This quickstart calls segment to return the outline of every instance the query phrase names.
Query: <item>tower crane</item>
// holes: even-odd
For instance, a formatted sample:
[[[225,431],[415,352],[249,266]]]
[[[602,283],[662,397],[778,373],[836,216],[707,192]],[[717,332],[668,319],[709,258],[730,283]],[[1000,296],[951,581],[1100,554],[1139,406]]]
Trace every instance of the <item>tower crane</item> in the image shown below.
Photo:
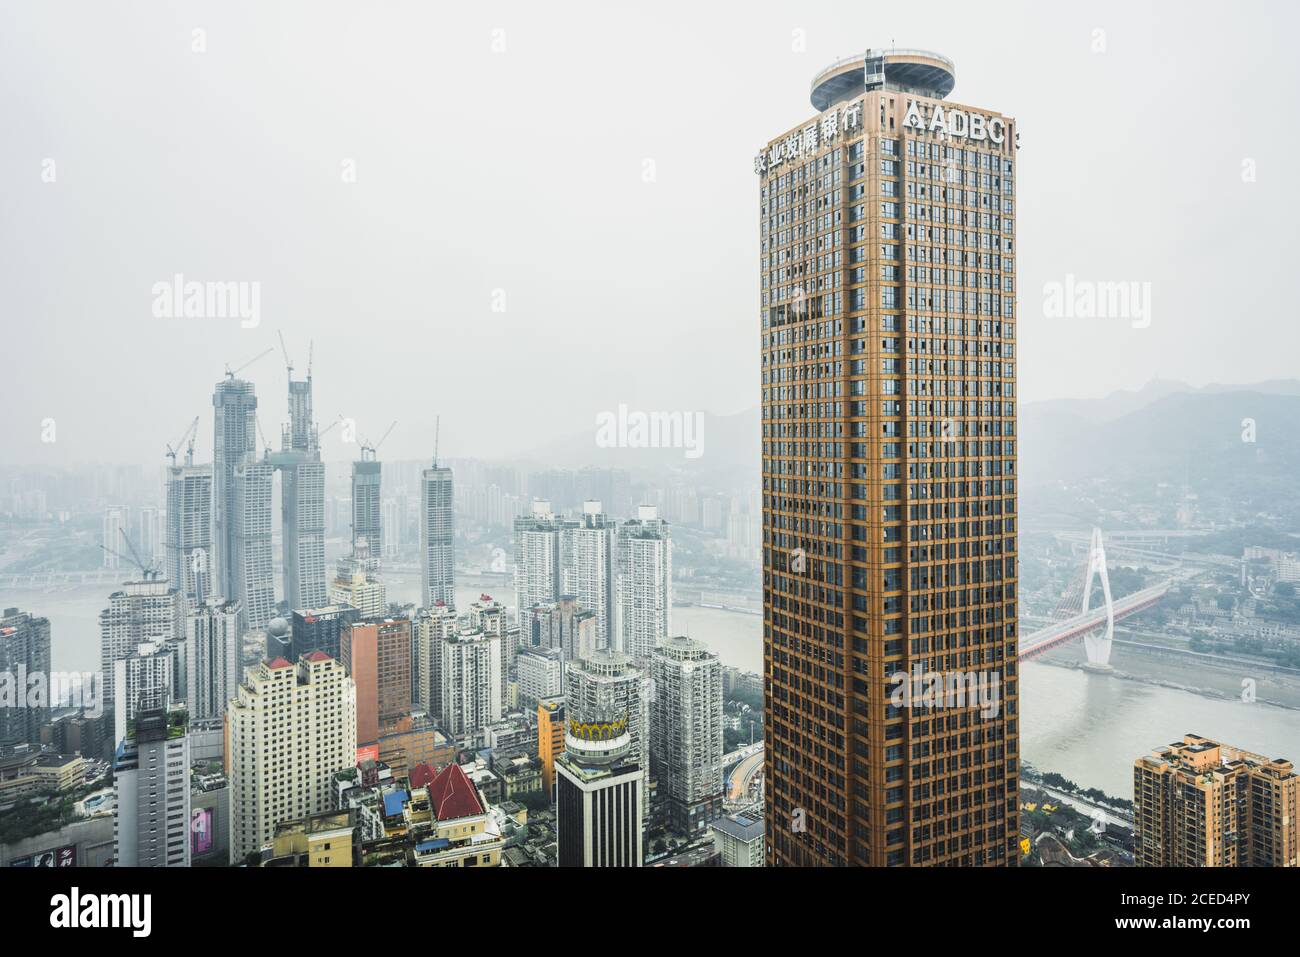
[[[383,434],[380,440],[372,445],[367,440],[363,440],[360,444],[362,461],[373,461],[379,448],[390,434],[397,423],[395,419]]]
[[[232,380],[236,374],[262,358],[266,355],[274,351],[272,346],[265,350],[235,369],[231,369],[229,363],[226,364],[225,373]]]
[[[148,581],[157,579],[161,573],[154,563],[144,561],[130,538],[124,529],[119,527],[119,531],[131,554],[129,559],[116,550],[106,545],[100,545],[101,549],[107,553],[123,561],[134,564],[140,570],[143,580]]]
[[[175,467],[177,452],[180,446],[188,439],[189,443],[186,455],[186,465],[193,465],[194,438],[200,417],[196,416],[182,435],[166,445],[166,456],[170,458],[172,467]]]

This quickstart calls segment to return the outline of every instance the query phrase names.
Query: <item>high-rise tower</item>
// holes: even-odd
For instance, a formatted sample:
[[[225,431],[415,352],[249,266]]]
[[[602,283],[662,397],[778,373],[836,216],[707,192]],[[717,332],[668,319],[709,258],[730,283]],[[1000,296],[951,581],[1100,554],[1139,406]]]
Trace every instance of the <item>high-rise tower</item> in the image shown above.
[[[641,505],[636,519],[623,522],[618,528],[618,648],[644,664],[648,663],[657,643],[671,634],[672,588],[672,544],[669,523],[659,518],[656,505]]]
[[[18,690],[26,690],[28,675],[49,675],[51,670],[51,633],[49,620],[21,612],[16,607],[0,610],[0,674],[8,674]],[[0,747],[23,743],[36,743],[40,741],[40,729],[49,720],[51,701],[27,704],[26,697],[16,706],[0,707]]]
[[[445,602],[448,607],[455,608],[454,529],[454,492],[453,475],[450,468],[438,466],[435,458],[433,466],[422,471],[421,484],[420,540],[422,579],[422,605],[427,608],[439,601]]]
[[[236,528],[236,469],[256,459],[257,401],[253,384],[232,375],[216,384],[213,397],[214,423],[211,514],[212,518],[211,551],[209,567],[212,578],[211,593],[243,600],[244,596],[238,590],[240,564]]]
[[[561,585],[564,593],[576,597],[580,606],[596,613],[597,648],[613,648],[616,617],[615,595],[617,571],[617,525],[603,512],[601,502],[589,500],[584,502],[582,515],[577,521],[565,523],[560,533],[560,553]]]
[[[367,457],[367,450],[363,447],[361,459],[353,462],[352,471],[352,548],[355,554],[361,541],[365,541],[371,561],[377,561],[383,557],[382,510],[381,486],[382,468],[381,463],[375,459],[372,450]]]
[[[764,640],[768,862],[777,865],[998,865],[1016,860],[1019,739],[1017,717],[1014,181],[1017,124],[1000,113],[946,102],[956,76],[951,60],[922,50],[869,51],[830,65],[811,84],[815,115],[771,140],[755,158],[760,210]],[[992,714],[971,702],[931,708],[900,705],[897,689],[913,671],[1000,683],[1000,706]]]
[[[313,419],[312,374],[310,359],[305,380],[293,380],[293,365],[285,351],[288,380],[288,407],[290,420],[282,429],[281,450],[268,454],[268,461],[281,475],[283,572],[285,601],[290,610],[318,607],[326,602],[327,585],[324,552],[325,523],[324,502],[324,466],[321,460],[317,430]]]
[[[193,465],[192,446],[184,465],[170,465],[167,474],[165,533],[166,576],[192,602],[201,602],[212,590],[210,569],[213,522],[213,469],[211,465]]]
[[[576,713],[565,726],[565,750],[553,762],[556,782],[557,864],[562,867],[642,867],[643,863],[644,773],[632,755],[629,723],[625,715],[608,709],[595,708]]]

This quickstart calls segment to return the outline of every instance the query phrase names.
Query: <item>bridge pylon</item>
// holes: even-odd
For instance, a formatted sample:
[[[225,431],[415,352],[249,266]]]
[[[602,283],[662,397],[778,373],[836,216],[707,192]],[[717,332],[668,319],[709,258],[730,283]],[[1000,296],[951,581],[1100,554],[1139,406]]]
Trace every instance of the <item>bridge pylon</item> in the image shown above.
[[[1092,534],[1082,602],[1082,613],[1088,613],[1094,577],[1100,578],[1106,611],[1106,619],[1104,635],[1094,630],[1083,636],[1089,664],[1107,667],[1109,663],[1114,631],[1114,608],[1108,576],[1101,529],[1094,527]]]

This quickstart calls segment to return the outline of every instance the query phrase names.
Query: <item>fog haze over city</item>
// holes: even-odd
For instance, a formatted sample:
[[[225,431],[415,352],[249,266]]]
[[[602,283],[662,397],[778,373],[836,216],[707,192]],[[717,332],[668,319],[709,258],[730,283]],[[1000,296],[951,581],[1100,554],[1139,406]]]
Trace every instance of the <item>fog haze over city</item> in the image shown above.
[[[1293,373],[1300,331],[1276,317],[1287,308],[1289,219],[1271,212],[1295,206],[1295,58],[1283,47],[1297,26],[1294,7],[1100,4],[1069,11],[1030,2],[991,9],[959,3],[878,9],[844,3],[734,7],[568,5],[562,13],[520,3],[483,9],[394,3],[368,11],[343,3],[135,5],[7,5],[0,34],[0,176],[6,184],[0,227],[7,407],[0,429],[7,464],[161,461],[164,443],[200,414],[198,456],[210,454],[212,383],[267,348],[277,349],[243,373],[257,384],[264,429],[284,420],[284,371],[275,332],[282,329],[300,373],[313,340],[317,420],[351,417],[371,436],[400,420],[384,451],[391,460],[429,458],[438,414],[445,454],[514,459],[552,441],[592,432],[597,414],[625,404],[633,409],[738,414],[758,405],[758,188],[750,159],[770,135],[808,116],[807,83],[826,63],[868,45],[941,49],[958,65],[953,101],[996,107],[1020,121],[1020,399],[1094,397],[1156,379],[1248,383]],[[152,288],[180,274],[190,281],[260,283],[259,320],[154,318]],[[1150,283],[1146,320],[1045,318],[1045,288],[1068,280]],[[336,433],[323,446],[326,460],[352,457]],[[43,420],[57,422],[57,442],[42,441]]]

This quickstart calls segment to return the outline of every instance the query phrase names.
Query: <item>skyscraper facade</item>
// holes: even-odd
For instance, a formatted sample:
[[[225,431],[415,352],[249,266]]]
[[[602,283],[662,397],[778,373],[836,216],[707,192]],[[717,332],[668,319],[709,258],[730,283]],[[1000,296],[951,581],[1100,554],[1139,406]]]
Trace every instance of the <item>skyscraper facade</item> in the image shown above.
[[[265,662],[250,670],[227,711],[227,753],[230,763],[231,863],[238,863],[273,840],[275,824],[331,810],[335,774],[356,767],[356,690],[341,664],[322,651],[312,651],[294,664],[282,659]]]
[[[443,601],[450,607],[455,608],[454,503],[454,484],[451,468],[439,467],[435,463],[433,467],[423,470],[421,476],[420,542],[422,578],[422,605],[427,608],[437,601]]]
[[[576,597],[580,606],[595,613],[597,648],[612,647],[616,616],[615,596],[617,569],[617,525],[603,512],[600,501],[584,501],[582,515],[578,521],[564,523],[559,534],[561,581],[562,593]]]
[[[1272,759],[1189,733],[1182,742],[1176,742],[1134,761],[1134,865],[1141,867],[1300,867],[1300,778],[1290,761],[1280,758]]]
[[[165,706],[149,708],[137,714],[130,729],[117,747],[114,762],[114,782],[115,802],[113,825],[115,865],[119,867],[188,867],[191,863],[190,825],[191,821],[190,752],[186,711]]]
[[[202,571],[196,579],[196,552],[203,553],[197,564],[198,569],[211,569],[213,518],[213,470],[211,465],[187,464],[169,466],[167,475],[165,537],[166,573],[168,578],[192,602],[201,600],[201,595],[218,594],[212,589],[210,573],[207,582],[201,581]]]
[[[658,642],[672,634],[672,544],[669,523],[659,518],[657,507],[641,505],[636,519],[623,522],[618,528],[618,649],[647,664]]]
[[[132,655],[142,643],[151,642],[170,648],[180,642],[184,634],[185,599],[183,595],[166,580],[153,579],[126,583],[109,597],[109,606],[100,613],[101,649],[101,670],[104,675],[106,700],[116,700],[115,677],[115,663]]]
[[[281,450],[268,453],[267,460],[281,474],[281,532],[285,601],[290,609],[316,607],[326,602],[327,580],[324,552],[325,524],[324,493],[324,466],[321,462],[317,430],[313,417],[313,387],[310,364],[305,380],[294,380],[289,365],[288,406],[290,421],[282,429]],[[263,627],[266,618],[254,627]]]
[[[217,597],[206,599],[201,605],[190,607],[186,616],[184,661],[186,670],[185,697],[191,720],[219,719],[223,717],[228,703],[235,696],[240,677],[241,635],[239,631],[239,609],[237,603]]]
[[[755,157],[760,209],[764,646],[768,861],[780,865],[1001,865],[1016,861],[1019,742],[1017,719],[1014,183],[1016,123],[1002,114],[946,102],[956,73],[949,59],[922,51],[893,50],[849,57],[821,71],[811,87],[815,115],[775,138]],[[927,710],[894,706],[891,677],[915,668],[930,672],[972,671],[1001,683],[1001,708],[987,716],[976,706]]]
[[[554,603],[559,597],[562,590],[560,539],[561,522],[552,511],[549,501],[538,500],[532,503],[530,513],[513,521],[514,549],[514,578],[517,609],[529,609],[536,605]]]
[[[597,620],[594,612],[580,608],[577,597],[565,595],[554,602],[534,606],[520,612],[521,647],[561,649],[566,661],[580,658],[598,649],[597,638]]]
[[[264,628],[274,614],[275,604],[273,538],[273,500],[274,468],[268,461],[249,461],[234,468],[233,475],[233,592],[221,592],[223,596],[234,593],[245,617],[246,627],[256,629]]]
[[[332,605],[323,607],[297,610],[293,611],[290,623],[292,659],[296,660],[314,650],[321,650],[333,658],[339,658],[341,653],[341,636],[350,625],[361,617],[358,609],[348,605]]]
[[[477,629],[458,629],[435,645],[431,652],[436,655],[434,696],[435,716],[445,730],[455,738],[461,738],[500,720],[504,714],[502,638]]]
[[[352,549],[356,551],[359,541],[364,540],[373,559],[378,560],[383,556],[383,533],[381,483],[381,463],[373,458],[366,458],[352,462]]]
[[[27,691],[29,678],[34,674],[50,675],[51,666],[51,635],[49,619],[35,617],[16,608],[6,608],[0,615],[0,673],[12,674],[15,690]],[[34,702],[24,696],[22,706],[0,707],[0,747],[40,741],[40,728],[49,721],[51,701]]]
[[[631,739],[628,722],[624,715],[597,710],[581,715],[575,713],[565,724],[565,751],[555,759],[556,796],[557,862],[560,867],[643,867],[644,773],[631,757]]]
[[[165,711],[179,695],[180,644],[158,641],[146,641],[141,643],[128,655],[113,662],[114,710],[114,742],[120,745],[127,736],[138,715],[147,711]]]
[[[601,648],[582,658],[565,663],[565,697],[570,714],[616,714],[625,716],[630,740],[627,761],[636,765],[643,780],[642,807],[649,807],[649,791],[650,681],[648,672],[636,666],[630,655]]]
[[[253,383],[231,376],[216,384],[213,395],[214,423],[212,482],[212,552],[209,563],[213,593],[243,601],[246,597],[240,592],[239,553],[236,528],[236,469],[256,459],[257,400]],[[269,498],[267,523],[269,529]]]
[[[702,834],[712,820],[721,816],[723,784],[723,679],[720,659],[701,642],[685,637],[670,637],[659,643],[651,659],[655,696],[650,712],[650,767],[658,782],[660,796],[666,799],[670,826],[678,833],[691,836]]]

